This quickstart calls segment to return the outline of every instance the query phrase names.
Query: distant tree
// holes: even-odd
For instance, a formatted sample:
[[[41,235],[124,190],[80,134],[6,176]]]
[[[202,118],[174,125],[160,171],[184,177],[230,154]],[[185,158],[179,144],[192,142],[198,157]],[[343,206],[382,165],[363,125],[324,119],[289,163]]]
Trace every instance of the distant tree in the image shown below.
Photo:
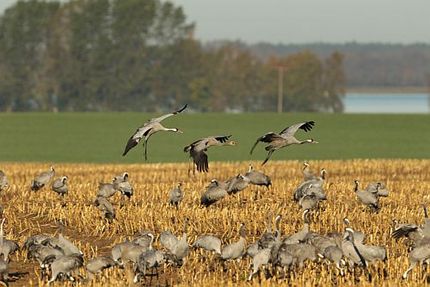
[[[334,53],[328,58],[322,61],[315,54],[308,51],[304,51],[281,58],[271,57],[266,64],[274,69],[280,66],[284,68],[284,105],[283,110],[288,111],[330,111],[341,112],[343,108],[341,98],[345,92],[345,78],[343,73],[342,60],[342,55],[339,53]]]
[[[345,95],[345,90],[346,80],[343,68],[343,55],[338,52],[333,52],[329,57],[325,59],[323,67],[322,90],[322,96],[321,100],[322,110],[326,110],[336,112],[343,112],[343,104],[342,99]]]
[[[59,2],[42,2],[34,0],[30,1],[20,1],[6,10],[0,19],[0,96],[2,99],[0,103],[0,109],[5,110],[26,110],[34,108],[45,109],[47,100],[46,95],[40,85],[43,80],[41,69],[44,65],[43,60],[47,51],[52,17],[60,7]]]
[[[308,51],[304,51],[283,59],[282,62],[286,68],[285,79],[285,92],[286,94],[284,104],[284,110],[289,111],[319,111],[321,102],[320,101],[322,93],[321,86],[321,82],[323,70],[322,63],[316,55]]]

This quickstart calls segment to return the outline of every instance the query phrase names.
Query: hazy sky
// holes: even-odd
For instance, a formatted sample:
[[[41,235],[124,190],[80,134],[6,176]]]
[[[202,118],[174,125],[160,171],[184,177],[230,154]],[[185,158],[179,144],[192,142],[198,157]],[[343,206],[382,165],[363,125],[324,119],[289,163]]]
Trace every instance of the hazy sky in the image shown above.
[[[360,42],[392,42],[397,43],[430,42],[430,0],[171,0],[175,3],[182,6],[188,19],[196,23],[196,38],[204,41],[217,39],[242,40],[246,42],[253,43],[262,41],[276,43],[333,42],[355,41]],[[0,0],[0,11],[15,2],[17,0]]]

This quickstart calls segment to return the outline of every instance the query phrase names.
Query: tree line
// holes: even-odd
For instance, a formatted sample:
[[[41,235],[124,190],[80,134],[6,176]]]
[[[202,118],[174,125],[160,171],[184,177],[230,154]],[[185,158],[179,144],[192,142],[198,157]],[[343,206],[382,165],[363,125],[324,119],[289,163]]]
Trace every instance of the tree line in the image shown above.
[[[239,46],[250,51],[261,59],[267,59],[274,56],[283,57],[295,54],[304,50],[308,50],[322,58],[326,57],[335,51],[341,52],[344,56],[344,69],[347,80],[346,84],[348,88],[356,88],[387,87],[393,89],[405,87],[414,87],[424,91],[429,87],[430,71],[430,44],[426,43],[405,44],[381,43],[361,43],[352,42],[341,44],[318,43],[302,44],[278,44],[262,43],[251,45],[247,45],[244,43],[235,43]],[[215,42],[207,44],[208,48],[219,45]]]
[[[170,2],[155,0],[99,0],[45,1],[32,0],[18,2],[7,9],[0,17],[0,111],[163,111],[178,107],[183,103],[190,103],[191,108],[197,111],[276,111],[279,67],[285,70],[282,81],[284,88],[284,111],[326,111],[341,112],[346,80],[343,69],[344,55],[335,51],[322,58],[312,52],[304,50],[284,56],[273,56],[264,59],[235,43],[226,43],[209,48],[193,38],[195,24],[188,21],[182,8]]]

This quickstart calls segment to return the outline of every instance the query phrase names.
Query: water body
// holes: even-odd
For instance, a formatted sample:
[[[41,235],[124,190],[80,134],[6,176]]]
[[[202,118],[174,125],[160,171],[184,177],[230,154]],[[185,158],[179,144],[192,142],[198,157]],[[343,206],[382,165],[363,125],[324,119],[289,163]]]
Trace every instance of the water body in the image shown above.
[[[391,94],[387,93],[379,94],[347,93],[343,101],[345,109],[344,110],[345,113],[430,113],[430,96],[426,94]]]

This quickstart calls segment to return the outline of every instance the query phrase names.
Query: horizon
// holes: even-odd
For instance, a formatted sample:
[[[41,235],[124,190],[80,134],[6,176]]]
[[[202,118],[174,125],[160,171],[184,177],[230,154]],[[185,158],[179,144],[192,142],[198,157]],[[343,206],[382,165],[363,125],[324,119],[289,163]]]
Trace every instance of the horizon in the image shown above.
[[[430,1],[422,0],[417,0],[412,3],[403,2],[398,0],[382,0],[378,1],[364,0],[359,1],[329,0],[322,1],[314,0],[289,0],[285,1],[273,0],[262,1],[256,0],[237,0],[233,1],[225,0],[212,1],[196,0],[171,0],[175,5],[183,7],[184,12],[188,21],[196,24],[194,38],[203,43],[209,43],[219,41],[241,42],[249,45],[260,44],[289,45],[320,44],[346,44],[350,43],[365,44],[391,44],[395,45],[430,44],[427,28],[430,24],[430,20],[426,15],[430,8]],[[1,0],[0,5],[0,13],[14,4],[18,0]]]

